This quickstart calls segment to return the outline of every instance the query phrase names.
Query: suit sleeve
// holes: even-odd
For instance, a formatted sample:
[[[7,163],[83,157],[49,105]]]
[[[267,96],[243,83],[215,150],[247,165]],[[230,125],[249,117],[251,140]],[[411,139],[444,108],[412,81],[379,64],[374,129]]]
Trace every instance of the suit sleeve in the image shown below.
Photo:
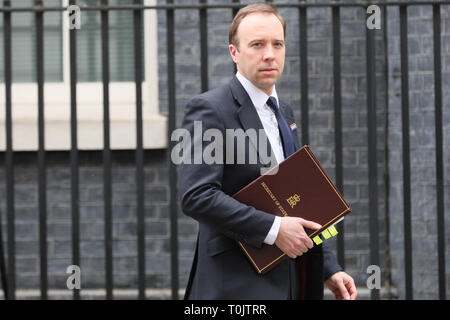
[[[214,107],[207,100],[197,97],[189,101],[186,108],[183,124],[186,134],[191,137],[190,142],[192,153],[186,153],[191,155],[191,159],[184,157],[184,161],[178,166],[178,187],[182,211],[187,215],[202,223],[217,229],[234,240],[243,241],[257,248],[261,247],[274,221],[274,216],[246,205],[234,199],[222,191],[222,184],[224,165],[224,160],[220,163],[206,164],[203,160],[198,164],[193,164],[195,150],[202,152],[206,146],[201,137],[205,131],[211,129],[218,130],[225,138],[225,129],[223,121]],[[202,121],[197,123],[197,127],[194,131],[194,121]],[[198,128],[201,123],[201,133]],[[224,153],[225,147],[220,150]],[[225,160],[225,154],[222,155]]]
[[[343,269],[339,264],[336,257],[332,251],[326,244],[325,241],[322,245],[323,254],[324,274],[324,280],[328,280],[333,274],[339,271],[343,271]]]

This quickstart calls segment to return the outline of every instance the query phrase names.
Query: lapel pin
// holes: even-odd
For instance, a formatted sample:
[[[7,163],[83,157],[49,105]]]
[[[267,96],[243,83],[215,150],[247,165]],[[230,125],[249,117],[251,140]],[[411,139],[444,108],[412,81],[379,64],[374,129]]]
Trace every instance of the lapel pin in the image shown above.
[[[297,127],[296,123],[292,123],[290,126],[291,130],[293,131],[297,129]]]

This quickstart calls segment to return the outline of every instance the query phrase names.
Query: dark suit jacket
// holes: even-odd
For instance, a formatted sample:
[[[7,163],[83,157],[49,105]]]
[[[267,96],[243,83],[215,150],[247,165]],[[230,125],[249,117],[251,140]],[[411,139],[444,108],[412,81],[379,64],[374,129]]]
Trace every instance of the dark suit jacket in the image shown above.
[[[224,159],[223,164],[180,164],[178,175],[178,185],[181,202],[182,211],[199,222],[199,232],[194,260],[185,297],[191,299],[286,299],[289,288],[289,258],[285,260],[267,274],[259,275],[244,255],[236,241],[242,241],[254,247],[261,247],[274,221],[274,216],[234,200],[231,196],[256,178],[261,174],[261,167],[265,165],[258,159],[257,163],[229,164]],[[228,84],[202,94],[191,99],[186,106],[183,126],[194,137],[194,121],[202,120],[202,131],[209,129],[218,129],[224,136],[224,158],[227,151],[225,142],[226,129],[264,129],[250,97],[235,76]],[[307,272],[306,299],[323,299],[323,282],[334,273],[342,269],[331,252],[322,245],[315,247],[307,252]],[[280,109],[289,125],[294,121],[292,109],[280,99]],[[246,154],[256,152],[257,141],[247,141]],[[300,148],[297,135],[293,134],[296,149]]]

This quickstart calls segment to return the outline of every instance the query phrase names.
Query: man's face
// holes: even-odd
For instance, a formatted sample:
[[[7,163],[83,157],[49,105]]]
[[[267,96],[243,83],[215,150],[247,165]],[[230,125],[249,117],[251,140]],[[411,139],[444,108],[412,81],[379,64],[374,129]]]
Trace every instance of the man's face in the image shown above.
[[[273,86],[281,76],[284,67],[285,53],[284,33],[282,25],[278,18],[273,14],[259,13],[252,13],[244,18],[241,22],[237,30],[238,48],[231,44],[229,47],[233,60],[237,65],[238,71],[255,85],[269,95],[272,93]]]

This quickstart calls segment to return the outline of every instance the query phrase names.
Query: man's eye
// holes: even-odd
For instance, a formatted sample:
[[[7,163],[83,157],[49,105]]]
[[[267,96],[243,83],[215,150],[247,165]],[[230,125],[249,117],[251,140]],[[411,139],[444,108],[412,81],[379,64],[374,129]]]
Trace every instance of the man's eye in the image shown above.
[[[260,43],[254,43],[253,46],[255,47],[259,47],[263,45]]]

